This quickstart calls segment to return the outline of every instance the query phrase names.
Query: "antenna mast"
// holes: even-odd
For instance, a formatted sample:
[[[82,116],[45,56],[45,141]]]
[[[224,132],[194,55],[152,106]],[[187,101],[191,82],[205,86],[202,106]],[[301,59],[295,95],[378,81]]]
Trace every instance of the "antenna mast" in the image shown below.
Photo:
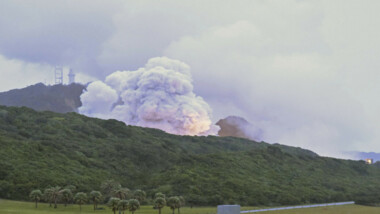
[[[55,66],[55,83],[56,85],[61,84],[63,84],[63,68],[60,66]]]
[[[74,74],[73,69],[70,69],[68,76],[69,78],[69,84],[75,83],[75,72]]]

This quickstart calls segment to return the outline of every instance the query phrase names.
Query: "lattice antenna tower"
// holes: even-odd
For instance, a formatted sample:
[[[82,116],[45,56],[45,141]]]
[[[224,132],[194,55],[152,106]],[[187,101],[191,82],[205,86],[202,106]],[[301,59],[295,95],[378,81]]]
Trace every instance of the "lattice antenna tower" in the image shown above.
[[[74,69],[70,69],[68,76],[69,80],[69,84],[75,83],[75,74],[73,70]]]
[[[60,66],[55,66],[55,83],[56,85],[61,84],[63,84],[63,68]]]

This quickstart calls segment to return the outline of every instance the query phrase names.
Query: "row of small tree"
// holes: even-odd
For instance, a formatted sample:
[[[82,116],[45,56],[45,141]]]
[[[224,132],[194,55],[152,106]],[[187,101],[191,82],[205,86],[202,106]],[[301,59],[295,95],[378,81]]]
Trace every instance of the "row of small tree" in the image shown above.
[[[104,194],[99,191],[91,191],[88,196],[85,192],[79,192],[75,193],[76,188],[74,186],[70,185],[63,188],[57,186],[45,189],[43,193],[39,189],[31,191],[29,197],[35,202],[35,206],[37,209],[39,201],[43,200],[49,203],[51,208],[53,203],[56,209],[59,202],[63,203],[65,207],[70,203],[75,202],[80,206],[80,211],[82,205],[92,201],[94,206],[94,210],[96,210],[99,203],[106,202],[112,211],[116,214],[116,210],[124,214],[125,210],[129,210],[133,214],[136,210],[140,208],[140,204],[146,199],[146,193],[141,190],[131,191],[127,188],[123,188],[120,184],[111,180],[107,180],[101,185],[101,189]],[[184,198],[180,196],[169,197],[167,200],[164,194],[160,193],[156,193],[154,197],[154,208],[159,210],[159,214],[161,214],[161,209],[166,206],[170,207],[174,213],[176,208],[180,214],[180,209],[184,204]]]
[[[115,197],[111,197],[113,198],[110,198],[107,204],[115,214],[116,214],[117,209],[118,210],[124,214],[125,210],[127,210],[127,209],[134,214],[135,211],[140,208],[140,204],[138,200],[137,199],[123,200],[125,199],[121,200],[122,199]]]
[[[49,203],[51,207],[53,203],[54,204],[54,208],[57,208],[58,202],[63,202],[65,207],[66,207],[68,203],[72,202],[72,201],[80,205],[80,210],[82,205],[86,203],[87,203],[89,199],[93,201],[94,205],[94,211],[96,208],[98,203],[101,202],[102,196],[102,194],[98,191],[94,191],[90,192],[89,196],[89,198],[87,194],[83,192],[79,192],[74,195],[73,194],[74,188],[62,188],[58,186],[55,187],[53,187],[45,189],[43,194],[40,190],[33,190],[29,195],[29,197],[35,202],[35,206],[37,209],[38,205],[38,202],[42,200],[49,202]]]
[[[178,214],[180,214],[180,209],[183,205],[184,207],[185,202],[184,198],[181,196],[175,196],[169,197],[166,201],[166,198],[164,194],[162,193],[156,193],[155,196],[154,204],[154,208],[159,210],[159,214],[161,214],[161,209],[167,205],[172,210],[173,214],[175,213],[175,209],[178,209]]]

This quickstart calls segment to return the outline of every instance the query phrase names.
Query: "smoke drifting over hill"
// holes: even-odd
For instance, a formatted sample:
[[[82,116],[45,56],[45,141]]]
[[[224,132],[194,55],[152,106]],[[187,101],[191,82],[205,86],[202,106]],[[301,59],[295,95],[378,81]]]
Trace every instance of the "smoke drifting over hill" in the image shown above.
[[[216,124],[217,125],[221,128],[218,133],[219,136],[232,136],[236,137],[245,138],[257,141],[261,141],[262,139],[263,131],[258,127],[248,122],[248,121],[241,117],[235,116],[229,116],[227,117],[219,120]]]
[[[82,107],[79,108],[79,112],[85,115],[107,119],[112,118],[122,121],[129,125],[134,125],[161,129],[169,133],[183,135],[199,135],[216,134],[218,130],[212,123],[211,118],[211,109],[207,103],[200,97],[195,95],[193,91],[192,79],[189,66],[182,62],[164,57],[157,57],[149,60],[146,66],[135,71],[117,71],[106,77],[105,82],[99,81],[94,82],[89,85],[86,92],[81,95]]]
[[[54,79],[52,68],[57,65],[70,66],[77,74],[77,81],[84,83],[94,80],[105,80],[106,76],[117,70],[135,71],[154,56],[165,56],[180,60],[190,65],[194,88],[213,110],[213,121],[231,115],[239,115],[262,130],[262,141],[285,144],[310,149],[324,156],[345,157],[342,150],[355,151],[380,152],[380,110],[379,90],[380,71],[380,28],[378,24],[380,1],[369,0],[359,4],[355,1],[300,1],[294,0],[272,1],[233,0],[219,1],[179,1],[85,0],[78,1],[72,0],[50,1],[46,0],[20,1],[2,0],[0,4],[0,75],[0,92],[41,82],[52,83]],[[123,104],[119,91],[107,82],[100,82],[91,86],[102,92],[93,96],[104,96],[113,101],[108,105],[100,105],[101,110],[87,109],[93,115],[98,113],[110,118],[109,108],[114,109],[113,99],[117,99],[116,103]],[[109,87],[104,93],[103,86]],[[109,96],[108,89],[114,92]]]

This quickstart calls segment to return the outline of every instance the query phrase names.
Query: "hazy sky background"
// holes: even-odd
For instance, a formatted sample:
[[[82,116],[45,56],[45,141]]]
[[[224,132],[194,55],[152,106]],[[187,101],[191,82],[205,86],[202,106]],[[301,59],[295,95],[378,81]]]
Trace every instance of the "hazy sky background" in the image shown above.
[[[283,0],[272,1],[268,0],[210,1],[201,0],[181,1],[152,0],[126,1],[63,0],[59,1],[41,0],[28,1],[2,0],[0,6],[0,92],[41,82],[53,83],[53,65],[71,66],[78,74],[81,81],[100,79],[117,70],[133,70],[143,66],[151,57],[164,56],[183,61],[190,66],[194,81],[194,91],[208,102],[213,110],[213,121],[229,115],[243,116],[263,130],[263,140],[311,149],[323,155],[342,156],[341,151],[354,150],[380,152],[380,84],[380,22],[380,1],[319,0],[315,1]]]

